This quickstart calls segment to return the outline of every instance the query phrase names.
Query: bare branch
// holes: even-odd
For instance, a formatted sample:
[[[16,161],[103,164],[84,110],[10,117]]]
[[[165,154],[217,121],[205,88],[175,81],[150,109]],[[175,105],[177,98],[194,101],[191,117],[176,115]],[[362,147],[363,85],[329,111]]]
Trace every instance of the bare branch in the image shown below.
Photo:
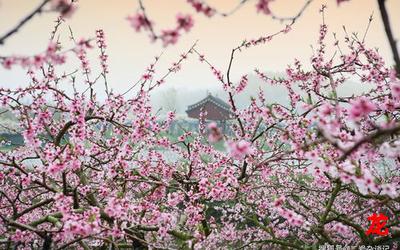
[[[50,2],[50,0],[45,0],[28,15],[23,19],[13,28],[1,37],[0,38],[0,45],[2,45],[4,44],[6,39],[7,39],[19,31],[20,28],[22,27],[36,15],[41,13],[43,9],[48,2]]]

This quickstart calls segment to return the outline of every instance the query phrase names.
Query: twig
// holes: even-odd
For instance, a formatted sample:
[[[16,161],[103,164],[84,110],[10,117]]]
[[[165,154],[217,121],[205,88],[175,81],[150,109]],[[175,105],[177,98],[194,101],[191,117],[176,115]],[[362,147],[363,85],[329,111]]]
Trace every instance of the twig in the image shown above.
[[[148,25],[150,31],[154,39],[158,39],[159,37],[160,36],[156,34],[152,26],[150,19],[147,17],[146,10],[143,4],[142,0],[138,0],[140,8],[145,19]]]
[[[239,1],[241,2],[235,6],[231,11],[219,13],[221,16],[226,17],[227,17],[233,14],[238,11],[241,7],[243,7],[245,3],[249,1],[250,0],[241,0],[243,1]]]
[[[400,58],[398,50],[397,51],[396,41],[393,36],[392,30],[391,29],[389,17],[385,6],[385,0],[378,0],[378,3],[380,11],[386,34],[387,37],[392,51],[393,57],[395,64],[395,68],[398,76],[399,74],[400,76]]]
[[[302,15],[310,4],[311,4],[313,0],[308,0],[299,11],[295,16],[289,17],[283,17],[275,16],[273,13],[272,15],[271,13],[272,19],[280,21],[280,22],[289,21],[292,23],[290,24],[294,24],[297,19]]]
[[[41,13],[44,7],[50,0],[45,0],[28,15],[23,19],[21,20],[19,24],[18,24],[12,29],[0,38],[0,45],[2,45],[4,44],[6,39],[7,39],[19,31],[19,29],[23,26],[37,14]]]
[[[379,129],[375,132],[368,135],[364,137],[353,145],[352,147],[345,151],[343,155],[339,158],[339,161],[342,161],[346,159],[349,155],[355,151],[362,145],[365,143],[370,142],[382,136],[387,135],[391,135],[396,133],[400,131],[400,126],[398,123],[397,126],[385,129]]]

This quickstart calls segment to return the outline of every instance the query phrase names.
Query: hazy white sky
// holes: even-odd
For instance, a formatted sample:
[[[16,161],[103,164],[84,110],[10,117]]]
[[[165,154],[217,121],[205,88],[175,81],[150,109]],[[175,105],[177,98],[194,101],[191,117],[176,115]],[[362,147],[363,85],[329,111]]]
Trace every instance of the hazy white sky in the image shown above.
[[[169,65],[173,62],[198,39],[198,50],[202,51],[218,68],[226,70],[231,49],[239,44],[244,39],[256,38],[261,35],[273,33],[282,28],[283,24],[273,20],[268,16],[255,13],[255,1],[251,1],[233,15],[227,18],[217,17],[210,19],[200,15],[194,15],[195,25],[190,33],[182,37],[177,45],[165,48],[159,43],[150,43],[146,33],[136,33],[124,18],[138,8],[137,1],[131,0],[108,1],[104,0],[79,0],[79,10],[66,23],[61,31],[61,39],[68,48],[68,24],[72,29],[76,37],[93,37],[96,29],[103,28],[107,39],[110,68],[110,86],[119,92],[127,89],[142,73],[155,56],[163,52],[162,60],[158,67],[160,73],[165,73]],[[367,37],[368,45],[379,48],[383,56],[391,62],[390,50],[384,33],[376,0],[351,0],[338,7],[335,0],[314,0],[304,14],[296,23],[293,31],[286,35],[278,37],[268,44],[257,47],[238,54],[233,67],[233,76],[237,78],[258,68],[267,71],[281,71],[296,58],[306,62],[311,54],[310,45],[315,44],[321,19],[318,11],[322,4],[327,4],[326,22],[330,32],[336,32],[343,38],[342,25],[346,26],[348,31],[364,33],[370,14],[374,13],[375,17]],[[51,12],[36,17],[16,35],[7,41],[6,46],[0,46],[0,55],[21,54],[32,54],[43,51],[46,46],[56,15]],[[183,66],[183,70],[169,78],[166,87],[173,86],[181,91],[199,88],[204,89],[218,84],[206,65],[200,63],[194,55]],[[144,0],[148,14],[156,23],[156,30],[173,27],[176,13],[194,13],[193,9],[187,5],[185,0]],[[0,33],[4,33],[22,17],[33,9],[42,0],[0,0]],[[285,16],[295,14],[306,0],[277,0],[270,4],[276,15]],[[23,70],[4,71],[0,69],[0,86],[15,86],[24,85],[26,77]],[[395,36],[400,37],[400,0],[386,0]],[[208,0],[209,4],[221,10],[228,10],[237,4],[240,0]],[[96,54],[92,54],[92,65],[98,65]]]

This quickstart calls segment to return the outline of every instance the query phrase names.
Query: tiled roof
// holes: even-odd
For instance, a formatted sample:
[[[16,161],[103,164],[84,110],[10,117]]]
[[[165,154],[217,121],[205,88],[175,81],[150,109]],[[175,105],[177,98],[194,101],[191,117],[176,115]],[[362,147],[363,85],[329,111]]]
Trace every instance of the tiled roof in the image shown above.
[[[208,94],[208,96],[202,100],[194,104],[188,106],[187,111],[189,111],[203,105],[208,102],[210,102],[219,107],[227,111],[228,112],[232,112],[231,109],[230,105],[225,102],[221,99],[210,94]]]

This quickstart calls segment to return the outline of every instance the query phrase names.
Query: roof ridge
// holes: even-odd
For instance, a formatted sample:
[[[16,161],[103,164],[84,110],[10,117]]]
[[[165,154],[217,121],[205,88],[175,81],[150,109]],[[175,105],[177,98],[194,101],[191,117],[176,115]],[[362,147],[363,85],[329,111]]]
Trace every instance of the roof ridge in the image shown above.
[[[215,105],[231,113],[232,113],[232,111],[230,105],[222,100],[221,98],[208,94],[206,97],[199,101],[193,104],[188,106],[187,111],[191,110],[207,102],[208,101],[212,102]]]

